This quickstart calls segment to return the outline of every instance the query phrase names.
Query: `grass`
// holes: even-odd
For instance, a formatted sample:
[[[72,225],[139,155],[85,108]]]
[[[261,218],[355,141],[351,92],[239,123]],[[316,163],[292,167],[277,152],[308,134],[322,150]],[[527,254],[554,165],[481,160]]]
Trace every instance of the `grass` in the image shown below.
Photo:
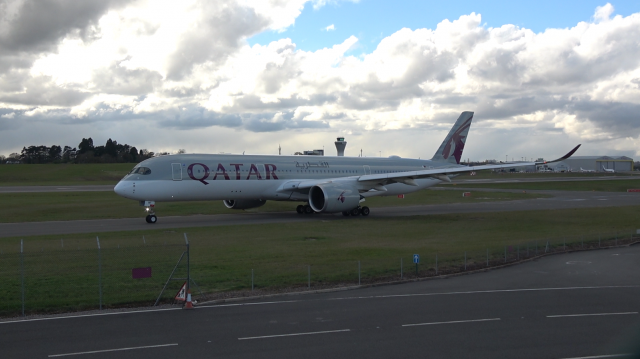
[[[479,184],[459,183],[454,185],[466,188],[482,188],[505,189],[540,190],[584,191],[620,192],[626,192],[627,189],[640,188],[640,177],[635,179],[617,180],[577,181],[545,182],[506,183],[489,183]],[[439,187],[449,187],[453,185],[440,184]]]
[[[119,232],[57,236],[40,236],[25,238],[25,270],[27,311],[34,312],[95,308],[98,302],[98,253],[95,235],[100,237],[103,280],[104,304],[109,307],[136,304],[152,304],[184,248],[182,232],[187,232],[191,245],[191,273],[199,287],[210,294],[232,291],[248,291],[251,287],[251,269],[255,274],[255,287],[260,290],[288,287],[306,287],[308,266],[311,265],[312,287],[358,283],[357,268],[360,260],[363,283],[399,277],[400,258],[404,261],[405,277],[412,275],[411,257],[414,252],[422,256],[421,275],[434,274],[436,253],[439,260],[440,273],[461,269],[465,251],[469,268],[484,266],[488,249],[491,262],[501,263],[505,249],[511,259],[527,252],[542,251],[548,240],[555,249],[565,243],[576,246],[583,240],[596,244],[598,239],[628,238],[638,225],[640,206],[627,207],[470,214],[453,214],[370,220],[358,217],[328,222],[322,221],[305,223],[275,224],[170,230],[150,230],[143,232]],[[5,300],[0,305],[0,315],[16,314],[20,307],[20,240],[16,238],[0,239],[0,296]],[[131,280],[131,268],[152,266],[153,278]],[[181,282],[172,282],[164,300],[173,296]],[[178,276],[184,276],[184,266],[178,269]]]
[[[0,186],[65,185],[102,185],[115,184],[136,165],[132,163],[119,163],[117,164],[45,164],[37,165],[33,164],[25,165],[0,165]]]
[[[144,214],[144,207],[140,207],[137,201],[128,200],[110,192],[56,192],[34,193],[8,193],[0,194],[0,222],[21,222],[75,220],[120,218],[142,218]],[[394,206],[426,204],[461,203],[469,202],[514,200],[539,198],[546,196],[537,194],[484,192],[474,197],[462,197],[462,191],[444,191],[426,190],[406,195],[403,200],[396,197],[381,197],[368,199],[365,203],[372,208]],[[157,203],[156,210],[159,216],[174,216],[181,215],[236,213],[240,211],[227,209],[220,201],[196,201],[194,202],[173,202]],[[249,210],[247,212],[271,212],[294,211],[299,202],[284,202],[268,201],[265,206]]]

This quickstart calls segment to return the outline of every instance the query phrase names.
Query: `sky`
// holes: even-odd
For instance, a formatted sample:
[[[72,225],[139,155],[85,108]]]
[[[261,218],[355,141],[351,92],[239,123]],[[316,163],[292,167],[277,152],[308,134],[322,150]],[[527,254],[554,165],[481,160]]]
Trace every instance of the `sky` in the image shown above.
[[[335,154],[334,138],[345,136],[348,155],[430,158],[462,111],[476,112],[463,156],[472,160],[557,158],[579,143],[584,144],[576,155],[623,155],[640,158],[640,4],[636,1],[539,1],[526,3],[499,1],[395,1],[283,0],[152,1],[98,0],[70,1],[0,0],[0,154],[8,155],[30,145],[77,146],[83,137],[92,137],[95,144],[104,144],[108,138],[156,152],[229,153],[276,154],[323,148],[329,156]]]

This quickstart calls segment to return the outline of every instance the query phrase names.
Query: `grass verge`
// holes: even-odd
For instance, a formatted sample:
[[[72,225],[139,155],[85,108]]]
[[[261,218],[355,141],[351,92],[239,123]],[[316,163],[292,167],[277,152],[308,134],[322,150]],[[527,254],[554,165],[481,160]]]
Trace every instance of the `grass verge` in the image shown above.
[[[46,164],[4,165],[0,166],[0,186],[34,186],[39,185],[43,186],[50,185],[104,185],[115,184],[136,165],[133,163],[118,163],[116,164]]]
[[[143,207],[139,206],[138,202],[123,198],[112,192],[48,192],[44,193],[10,193],[0,194],[0,223],[19,222],[75,220],[120,218],[142,218],[144,214]],[[459,203],[530,199],[547,197],[543,195],[518,193],[502,193],[484,192],[474,197],[462,197],[463,191],[440,191],[426,190],[406,195],[403,200],[396,197],[380,197],[368,199],[365,203],[372,208],[407,205],[430,204]],[[208,214],[239,213],[225,207],[221,201],[197,201],[193,202],[175,202],[157,203],[156,210],[159,216],[166,216]],[[248,210],[248,212],[271,212],[294,211],[299,202],[284,202],[268,201],[266,205],[259,208]]]
[[[456,214],[370,220],[360,217],[348,218],[340,221],[258,225],[170,230],[150,230],[143,232],[116,232],[99,234],[102,251],[98,252],[95,234],[25,237],[23,258],[19,254],[20,238],[0,239],[0,296],[4,299],[0,306],[0,314],[5,316],[19,313],[21,306],[21,259],[24,264],[27,312],[45,312],[94,308],[99,304],[99,260],[102,264],[102,280],[103,302],[106,307],[152,304],[184,249],[182,232],[188,233],[191,245],[191,273],[200,289],[212,296],[222,296],[231,291],[249,293],[253,269],[255,289],[276,290],[289,287],[307,287],[308,271],[311,270],[311,288],[358,283],[358,262],[361,268],[360,279],[364,283],[400,278],[400,260],[404,265],[404,277],[414,276],[410,258],[415,252],[421,255],[420,276],[435,275],[437,254],[439,273],[484,267],[487,261],[501,264],[505,256],[511,261],[548,250],[581,245],[595,246],[599,239],[603,244],[628,241],[638,225],[640,206],[627,207],[471,214]],[[131,268],[152,267],[153,278],[131,279]],[[172,282],[164,297],[165,302],[172,298],[181,282]],[[177,270],[179,276],[184,276],[184,266]]]
[[[634,179],[622,180],[573,181],[551,182],[536,182],[514,183],[490,183],[480,184],[458,183],[456,186],[467,188],[483,188],[506,189],[539,190],[552,190],[575,191],[591,191],[614,192],[626,192],[627,189],[640,188],[640,177]],[[451,185],[441,184],[437,186],[450,188]]]

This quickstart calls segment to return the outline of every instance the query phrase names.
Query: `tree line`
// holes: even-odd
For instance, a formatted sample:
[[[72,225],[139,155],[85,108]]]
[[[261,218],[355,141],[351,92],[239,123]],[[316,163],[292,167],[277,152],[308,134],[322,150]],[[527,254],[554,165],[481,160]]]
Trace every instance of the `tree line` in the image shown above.
[[[105,145],[95,146],[92,138],[83,138],[79,145],[76,147],[54,145],[49,147],[44,145],[24,147],[20,153],[13,153],[6,157],[0,154],[0,163],[16,163],[35,164],[58,163],[137,163],[154,156],[155,154],[145,149],[138,150],[136,147],[125,144],[120,144],[109,138]]]

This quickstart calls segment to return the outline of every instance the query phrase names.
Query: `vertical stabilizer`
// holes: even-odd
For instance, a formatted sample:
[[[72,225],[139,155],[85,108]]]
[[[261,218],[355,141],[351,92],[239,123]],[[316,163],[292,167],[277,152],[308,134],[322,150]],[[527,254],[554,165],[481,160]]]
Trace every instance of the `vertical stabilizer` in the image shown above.
[[[474,112],[464,111],[460,116],[435,154],[432,159],[434,161],[444,161],[459,164],[473,117]]]

